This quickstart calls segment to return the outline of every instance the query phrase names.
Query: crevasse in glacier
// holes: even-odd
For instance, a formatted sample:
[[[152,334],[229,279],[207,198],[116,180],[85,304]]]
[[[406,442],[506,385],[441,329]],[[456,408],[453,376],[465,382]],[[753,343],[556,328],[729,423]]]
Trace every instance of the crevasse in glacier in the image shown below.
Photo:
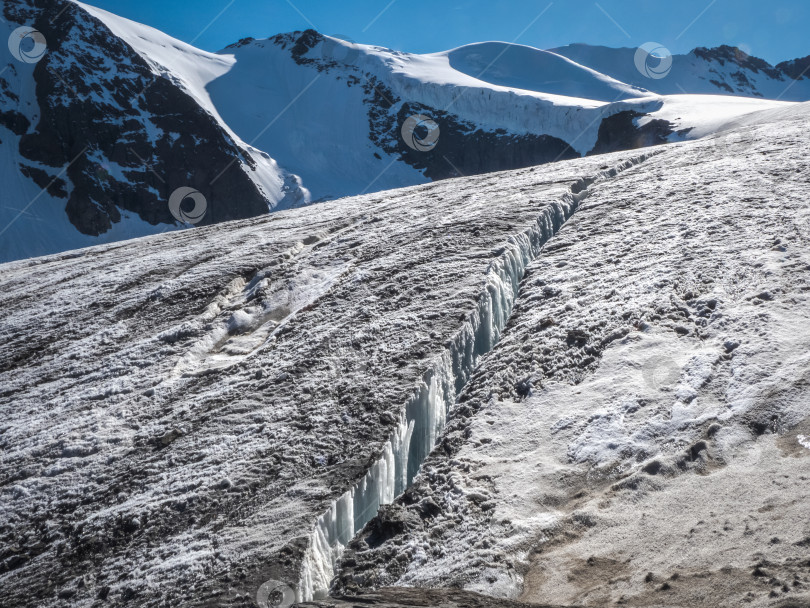
[[[299,602],[325,596],[335,572],[335,566],[345,546],[377,512],[380,505],[390,503],[410,485],[424,460],[433,448],[445,424],[448,412],[480,359],[494,347],[511,313],[526,267],[538,254],[542,246],[561,226],[587,194],[586,188],[590,181],[581,180],[576,188],[561,200],[547,206],[531,228],[511,238],[500,255],[491,262],[478,305],[448,346],[424,375],[412,398],[406,405],[400,417],[398,426],[386,443],[379,458],[359,483],[336,500],[318,519],[311,534],[310,543],[303,562],[301,579],[297,591]]]

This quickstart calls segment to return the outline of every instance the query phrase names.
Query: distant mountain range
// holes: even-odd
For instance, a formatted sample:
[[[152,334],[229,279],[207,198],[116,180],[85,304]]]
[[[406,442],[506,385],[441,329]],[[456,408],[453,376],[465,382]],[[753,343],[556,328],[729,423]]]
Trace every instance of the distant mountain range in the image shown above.
[[[5,0],[0,28],[11,40],[0,61],[0,176],[4,185],[0,218],[0,262],[181,228],[249,217],[326,199],[417,184],[438,179],[521,167],[593,153],[647,146],[710,134],[740,115],[810,98],[809,57],[772,66],[733,47],[703,48],[662,60],[629,48],[616,49],[578,44],[545,51],[515,44],[484,42],[424,56],[348,42],[309,30],[258,40],[247,38],[217,53],[205,52],[148,27],[80,3],[56,3],[43,0]],[[30,41],[44,40],[47,51],[40,57],[31,57]],[[25,34],[33,28],[41,39]]]

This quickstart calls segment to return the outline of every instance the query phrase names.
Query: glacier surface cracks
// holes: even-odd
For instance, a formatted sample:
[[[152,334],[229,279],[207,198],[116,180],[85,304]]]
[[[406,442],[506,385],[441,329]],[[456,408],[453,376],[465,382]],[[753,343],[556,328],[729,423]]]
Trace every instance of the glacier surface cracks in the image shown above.
[[[405,491],[412,482],[422,463],[434,447],[445,425],[447,414],[483,356],[493,349],[509,319],[527,267],[539,254],[543,246],[576,211],[579,205],[589,194],[588,188],[644,161],[659,152],[651,151],[637,156],[610,169],[601,170],[596,176],[578,180],[558,202],[548,206],[528,229],[510,238],[500,254],[491,261],[486,273],[484,286],[475,309],[465,320],[461,328],[425,373],[415,393],[400,413],[397,427],[384,447],[382,454],[358,484],[340,496],[316,522],[303,563],[301,580],[296,593],[299,600],[306,601],[325,596],[336,573],[335,568],[346,546],[377,512],[381,505],[388,504]]]

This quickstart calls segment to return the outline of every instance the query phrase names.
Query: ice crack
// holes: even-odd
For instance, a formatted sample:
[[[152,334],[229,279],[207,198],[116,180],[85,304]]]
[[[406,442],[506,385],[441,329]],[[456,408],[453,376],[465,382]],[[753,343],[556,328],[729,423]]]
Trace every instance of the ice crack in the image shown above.
[[[533,224],[524,231],[509,238],[501,253],[490,263],[476,308],[468,315],[461,328],[423,376],[415,393],[402,410],[397,427],[386,443],[380,456],[357,485],[343,494],[316,520],[303,561],[301,578],[296,593],[298,601],[308,601],[325,596],[334,577],[336,565],[347,544],[376,514],[381,505],[390,503],[410,486],[424,461],[435,446],[447,420],[447,414],[483,356],[494,348],[511,315],[527,267],[539,254],[544,244],[559,231],[588,195],[593,184],[609,179],[660,152],[651,151],[590,177],[579,179],[561,199],[546,206]]]

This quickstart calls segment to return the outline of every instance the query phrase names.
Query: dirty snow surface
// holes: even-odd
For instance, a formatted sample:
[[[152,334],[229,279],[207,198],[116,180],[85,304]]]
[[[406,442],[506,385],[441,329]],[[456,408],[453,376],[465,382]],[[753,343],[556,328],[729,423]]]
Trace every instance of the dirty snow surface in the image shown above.
[[[392,585],[448,587],[544,604],[671,606],[765,605],[810,591],[810,423],[807,418],[810,371],[807,131],[810,109],[804,105],[757,114],[740,127],[703,140],[384,192],[255,219],[151,237],[0,266],[0,474],[0,603],[12,606],[276,606],[267,589],[281,590],[284,600],[317,601],[327,593],[351,593]]]
[[[340,584],[342,592],[387,585],[453,586],[534,603],[597,606],[807,606],[810,596],[810,211],[808,204],[807,106],[798,111],[766,114],[714,139],[675,146],[599,186],[528,267],[512,315],[498,345],[483,359],[451,411],[443,438],[406,494],[372,521],[345,552]]]

